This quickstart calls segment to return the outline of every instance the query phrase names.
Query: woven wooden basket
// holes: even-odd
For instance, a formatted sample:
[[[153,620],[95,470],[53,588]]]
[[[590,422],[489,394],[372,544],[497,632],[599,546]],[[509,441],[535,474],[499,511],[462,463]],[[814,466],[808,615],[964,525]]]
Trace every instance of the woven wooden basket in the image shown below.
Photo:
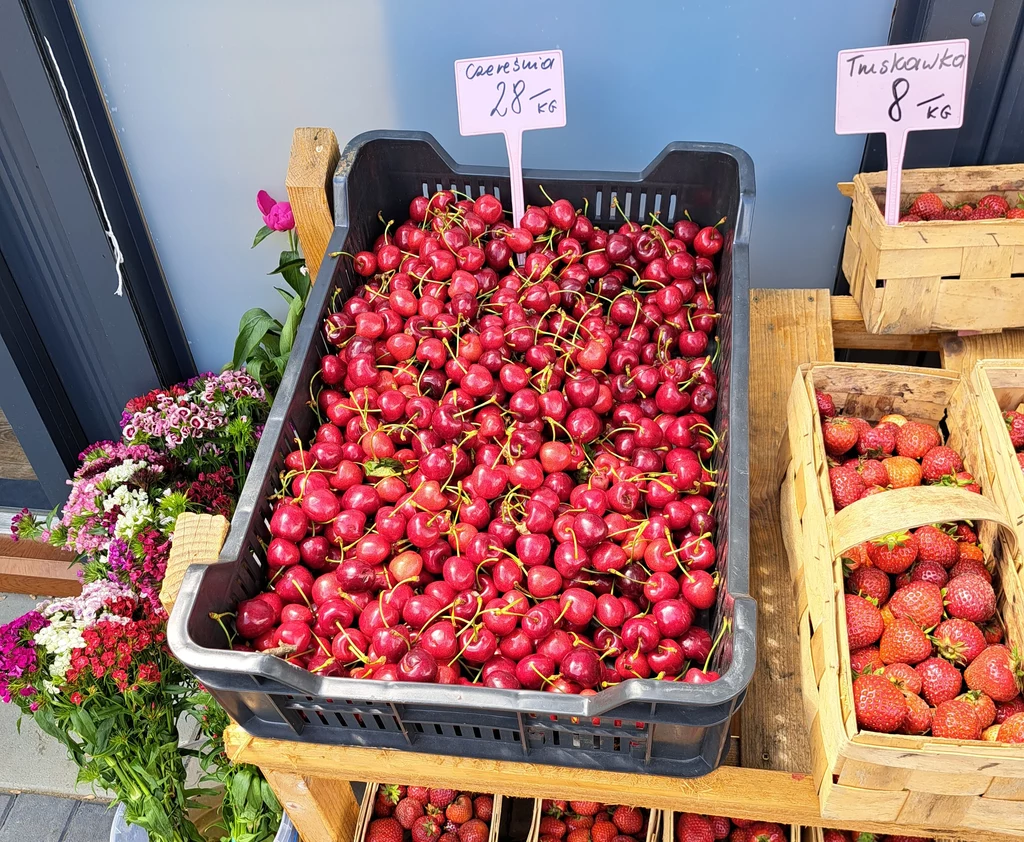
[[[935,834],[948,836],[962,828],[995,830],[1024,837],[1024,746],[861,731],[857,726],[852,699],[852,676],[847,644],[841,553],[854,545],[891,532],[937,522],[968,520],[976,522],[984,549],[1004,581],[1016,577],[1016,538],[1003,511],[989,498],[956,488],[928,487],[898,489],[865,498],[836,513],[832,503],[814,389],[831,394],[841,412],[874,420],[891,411],[945,427],[948,444],[962,454],[966,467],[985,485],[984,460],[976,406],[967,382],[956,373],[939,370],[857,364],[804,365],[798,373],[788,403],[788,433],[781,458],[787,465],[781,493],[782,529],[789,554],[797,598],[804,701],[810,733],[813,770],[824,819],[906,823],[933,828]],[[999,606],[1011,640],[1024,641],[1024,619],[1019,602],[1007,602],[1003,589]]]
[[[872,333],[916,334],[952,330],[994,331],[1024,325],[1024,220],[942,221],[886,225],[879,203],[884,201],[886,172],[855,175],[853,182],[839,185],[841,192],[853,198],[853,211],[845,242],[842,268],[863,314],[867,330]],[[902,188],[905,205],[922,192],[935,192],[950,205],[972,202],[989,193],[1001,193],[1014,207],[1018,190],[1024,192],[1024,165],[908,170],[903,173]]]

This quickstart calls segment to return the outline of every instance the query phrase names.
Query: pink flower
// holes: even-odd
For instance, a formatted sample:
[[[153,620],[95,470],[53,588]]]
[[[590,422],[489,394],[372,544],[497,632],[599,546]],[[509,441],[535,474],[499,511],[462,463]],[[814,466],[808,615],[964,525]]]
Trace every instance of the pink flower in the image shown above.
[[[277,231],[287,231],[295,227],[294,217],[289,202],[277,202],[265,191],[261,190],[257,195],[257,205],[263,217],[264,223],[268,228]]]

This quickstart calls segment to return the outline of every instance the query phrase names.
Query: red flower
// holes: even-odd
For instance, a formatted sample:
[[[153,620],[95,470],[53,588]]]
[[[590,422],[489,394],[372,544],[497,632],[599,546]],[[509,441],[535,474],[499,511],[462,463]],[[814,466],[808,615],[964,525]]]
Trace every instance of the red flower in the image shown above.
[[[75,705],[80,705],[83,701],[83,697],[81,693],[76,691],[71,694],[70,699],[71,703]]]

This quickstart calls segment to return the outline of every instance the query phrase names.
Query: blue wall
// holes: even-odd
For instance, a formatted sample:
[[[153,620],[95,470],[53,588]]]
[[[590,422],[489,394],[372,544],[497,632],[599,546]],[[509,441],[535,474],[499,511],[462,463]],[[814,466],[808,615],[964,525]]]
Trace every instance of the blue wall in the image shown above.
[[[893,0],[863,0],[857,3],[760,2],[756,0],[628,3],[623,0],[522,0],[518,3],[306,0],[290,3],[261,0],[183,0],[160,4],[121,0],[92,0],[77,5],[81,24],[171,289],[200,367],[219,368],[229,357],[239,315],[256,303],[278,311],[281,303],[265,274],[275,263],[271,244],[248,250],[260,222],[253,197],[263,187],[280,199],[293,127],[301,125],[329,125],[343,143],[353,135],[374,128],[426,129],[459,161],[500,164],[505,154],[501,137],[459,137],[452,65],[456,58],[554,48],[565,53],[568,125],[564,129],[529,133],[524,138],[525,166],[639,170],[672,139],[733,142],[750,153],[756,165],[757,193],[751,253],[754,286],[831,286],[849,207],[834,186],[857,170],[864,138],[834,135],[835,54],[840,49],[886,43]]]

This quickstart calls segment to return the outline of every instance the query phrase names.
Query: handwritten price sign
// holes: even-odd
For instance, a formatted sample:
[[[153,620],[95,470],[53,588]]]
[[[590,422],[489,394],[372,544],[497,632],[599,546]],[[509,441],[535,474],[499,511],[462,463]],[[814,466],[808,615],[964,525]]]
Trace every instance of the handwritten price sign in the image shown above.
[[[522,133],[528,130],[564,127],[566,122],[563,59],[561,50],[554,50],[459,60],[454,63],[459,116],[460,133],[465,136],[499,133],[504,134],[509,158],[514,220],[517,225],[525,210],[522,179]]]
[[[842,51],[838,53],[836,115],[836,134],[879,133],[886,133],[887,161],[887,179],[885,213],[887,225],[898,223],[902,164],[908,131],[957,128],[962,125],[966,90],[969,42],[965,39],[952,40]]]

